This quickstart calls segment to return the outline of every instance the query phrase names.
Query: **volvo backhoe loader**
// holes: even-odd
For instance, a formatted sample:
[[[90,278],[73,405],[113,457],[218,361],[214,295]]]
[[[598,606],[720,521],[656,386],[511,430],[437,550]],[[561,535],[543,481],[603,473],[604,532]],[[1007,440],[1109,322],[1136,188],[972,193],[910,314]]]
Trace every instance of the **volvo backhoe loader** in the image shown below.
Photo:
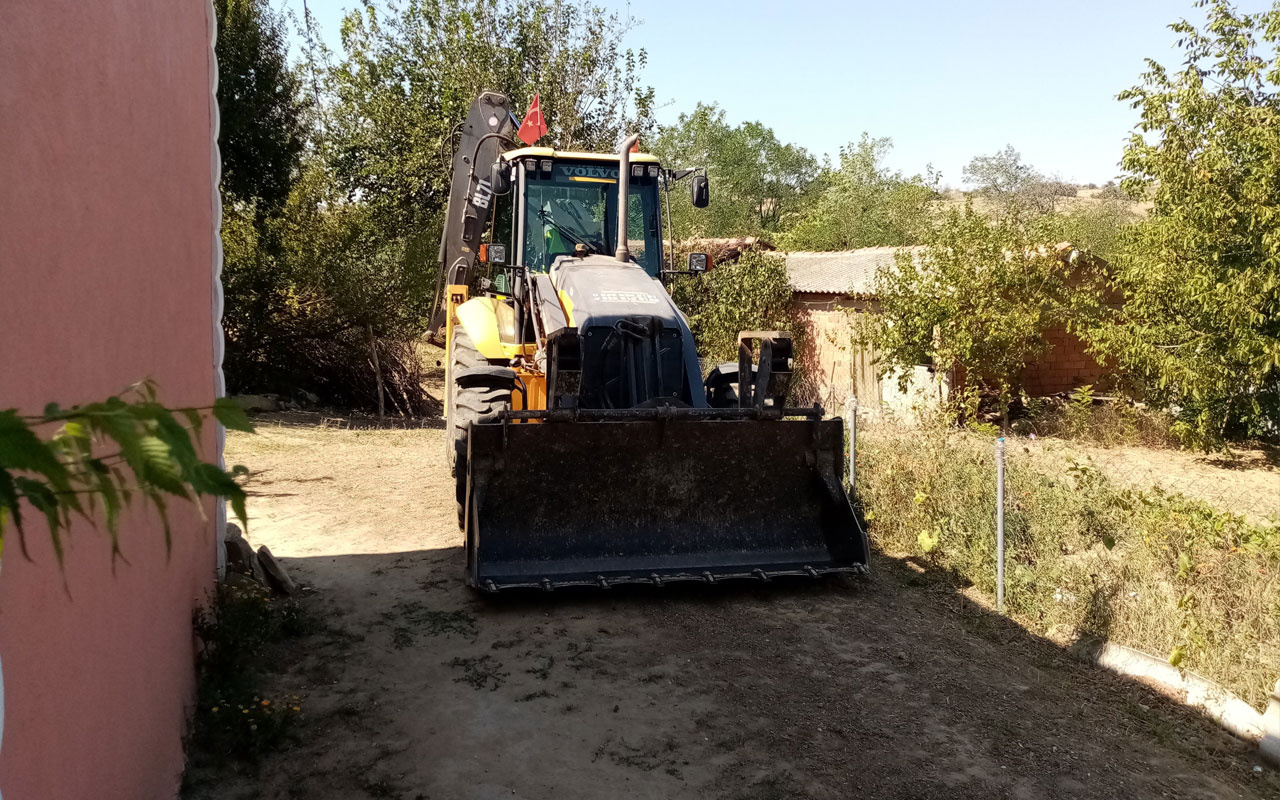
[[[820,575],[864,570],[869,559],[865,527],[843,489],[843,421],[825,418],[821,409],[784,407],[792,367],[791,336],[779,331],[742,332],[739,362],[717,366],[705,379],[688,322],[667,293],[664,281],[707,268],[706,254],[693,254],[681,271],[665,261],[659,190],[688,177],[695,207],[708,204],[708,179],[696,170],[668,171],[651,155],[633,152],[634,135],[613,154],[562,152],[512,141],[517,124],[505,96],[487,91],[474,102],[459,132],[440,254],[441,275],[431,337],[446,348],[447,456],[455,477],[460,526],[465,533],[467,583],[481,591],[668,582]]]

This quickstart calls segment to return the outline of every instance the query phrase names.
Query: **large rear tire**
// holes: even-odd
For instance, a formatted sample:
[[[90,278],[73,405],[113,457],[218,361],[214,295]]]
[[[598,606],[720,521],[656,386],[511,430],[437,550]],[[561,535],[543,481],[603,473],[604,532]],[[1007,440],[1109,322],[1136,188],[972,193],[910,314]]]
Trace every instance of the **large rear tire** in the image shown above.
[[[467,478],[467,461],[469,432],[471,424],[497,421],[500,412],[510,407],[511,387],[501,382],[487,384],[468,381],[468,386],[459,386],[456,378],[460,370],[483,366],[488,366],[489,362],[481,355],[462,326],[455,326],[453,333],[450,358],[451,363],[446,441],[451,472],[455,476],[459,528],[465,529],[465,513]]]

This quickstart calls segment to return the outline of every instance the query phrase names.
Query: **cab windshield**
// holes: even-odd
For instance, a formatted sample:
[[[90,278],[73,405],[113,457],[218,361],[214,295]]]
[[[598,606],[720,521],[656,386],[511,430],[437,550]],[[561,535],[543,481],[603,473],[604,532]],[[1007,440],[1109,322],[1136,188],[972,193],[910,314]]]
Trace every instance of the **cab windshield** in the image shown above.
[[[538,169],[526,172],[524,220],[523,263],[532,270],[546,270],[557,257],[573,253],[580,243],[593,253],[612,255],[616,250],[618,165],[599,162],[556,161],[549,173]],[[649,176],[650,164],[645,163],[643,177],[631,177],[628,196],[628,246],[633,259],[651,275],[657,276],[662,267],[661,233],[658,197],[658,178]]]

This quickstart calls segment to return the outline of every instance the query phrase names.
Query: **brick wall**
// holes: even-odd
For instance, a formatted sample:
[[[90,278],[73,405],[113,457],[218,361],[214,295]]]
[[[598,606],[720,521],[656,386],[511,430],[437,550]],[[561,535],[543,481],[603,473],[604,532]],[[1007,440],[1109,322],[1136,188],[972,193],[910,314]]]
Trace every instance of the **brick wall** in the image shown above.
[[[1073,334],[1063,329],[1056,329],[1046,332],[1045,337],[1051,348],[1040,361],[1024,370],[1021,377],[1024,389],[1031,396],[1042,396],[1069,391],[1085,385],[1101,386],[1107,384],[1109,373],[1097,360],[1087,353],[1083,342]]]

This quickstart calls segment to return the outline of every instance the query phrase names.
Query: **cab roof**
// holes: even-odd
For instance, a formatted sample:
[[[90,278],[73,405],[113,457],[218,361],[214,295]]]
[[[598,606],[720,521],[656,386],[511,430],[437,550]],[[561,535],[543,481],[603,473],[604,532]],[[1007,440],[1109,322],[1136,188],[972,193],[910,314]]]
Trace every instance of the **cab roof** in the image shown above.
[[[579,160],[588,160],[618,163],[619,157],[617,153],[591,153],[572,151],[557,151],[551,148],[541,147],[523,147],[503,153],[503,157],[508,160],[514,160],[528,157]],[[630,158],[632,163],[659,163],[659,159],[652,154],[637,152],[632,152]]]

